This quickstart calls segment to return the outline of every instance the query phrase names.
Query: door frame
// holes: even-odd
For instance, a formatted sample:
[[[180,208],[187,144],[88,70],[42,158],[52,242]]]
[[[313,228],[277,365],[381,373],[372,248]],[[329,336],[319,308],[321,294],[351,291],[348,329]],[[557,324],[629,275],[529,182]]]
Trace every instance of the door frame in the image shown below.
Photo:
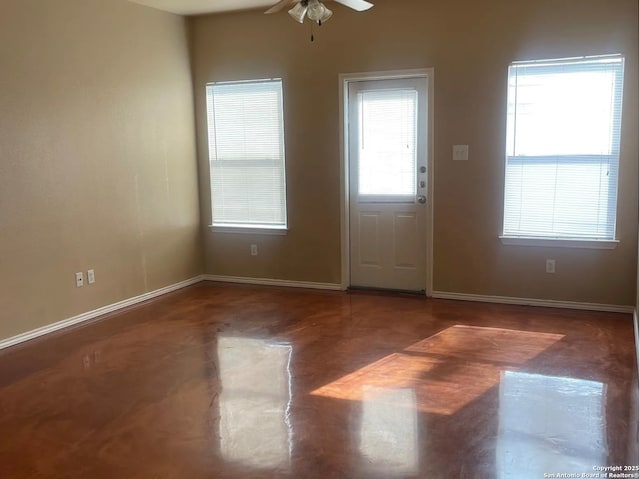
[[[350,259],[349,206],[350,162],[348,145],[349,137],[346,131],[348,124],[348,99],[349,83],[361,81],[412,78],[422,78],[426,81],[427,93],[427,129],[426,133],[427,149],[427,171],[426,254],[426,277],[425,292],[426,296],[431,297],[433,292],[433,251],[434,181],[434,69],[430,68],[339,74],[339,107],[340,171],[341,193],[340,197],[341,209],[341,287],[344,291],[350,287]]]

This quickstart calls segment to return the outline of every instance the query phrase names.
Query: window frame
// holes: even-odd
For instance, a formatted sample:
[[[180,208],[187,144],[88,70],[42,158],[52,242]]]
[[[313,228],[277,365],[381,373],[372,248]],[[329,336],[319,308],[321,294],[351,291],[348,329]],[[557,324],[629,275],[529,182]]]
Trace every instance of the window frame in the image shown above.
[[[507,170],[509,161],[546,162],[554,158],[566,158],[565,164],[583,162],[594,162],[606,157],[616,159],[615,175],[609,175],[609,184],[615,184],[617,197],[619,184],[619,173],[622,126],[622,114],[624,91],[624,70],[625,58],[623,54],[608,54],[604,55],[526,61],[517,61],[510,63],[507,73],[507,97],[505,125],[509,129],[509,83],[511,67],[520,65],[537,67],[537,73],[544,72],[543,68],[551,72],[558,71],[553,64],[565,64],[564,71],[588,71],[580,62],[593,61],[600,59],[617,58],[621,60],[620,71],[614,72],[621,85],[620,89],[615,88],[613,93],[617,97],[614,102],[613,127],[618,129],[616,140],[612,140],[611,151],[608,155],[584,154],[569,154],[542,156],[524,156],[510,155],[508,149],[510,145],[508,130],[505,137],[505,161],[502,222],[502,233],[498,236],[502,243],[507,245],[595,249],[615,249],[620,242],[616,236],[618,202],[607,206],[608,217],[613,219],[613,230],[610,238],[603,238],[572,236],[557,236],[540,234],[536,235],[518,235],[505,233],[506,217],[507,185]]]
[[[210,195],[210,223],[208,227],[211,232],[222,233],[256,234],[271,235],[285,235],[289,232],[287,190],[285,127],[284,110],[284,80],[280,78],[262,78],[256,79],[229,81],[219,81],[207,82],[205,86],[205,110],[207,141],[207,164],[209,171],[209,180],[208,184]],[[280,138],[282,153],[282,200],[283,224],[230,222],[214,221],[214,195],[212,182],[214,154],[211,150],[212,139],[210,135],[215,133],[215,125],[210,125],[209,108],[209,89],[216,86],[271,83],[278,83],[280,88],[279,120]],[[255,163],[261,160],[250,160]]]

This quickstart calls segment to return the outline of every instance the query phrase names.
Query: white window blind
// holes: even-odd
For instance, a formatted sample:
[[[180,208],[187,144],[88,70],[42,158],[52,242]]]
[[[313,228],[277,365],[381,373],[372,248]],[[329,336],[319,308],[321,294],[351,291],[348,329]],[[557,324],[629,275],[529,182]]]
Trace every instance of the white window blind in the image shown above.
[[[523,237],[569,239],[613,240],[615,235],[623,80],[623,58],[620,54],[596,57],[514,63],[509,67],[508,83],[507,139],[504,222],[503,235],[509,237]]]
[[[212,212],[212,226],[272,228],[286,228],[286,203],[284,137],[282,95],[282,83],[280,79],[243,82],[217,83],[206,85]]]
[[[390,195],[414,198],[416,193],[417,106],[417,94],[415,90],[397,89],[399,90],[375,90],[358,93],[360,150],[359,154],[359,195]]]

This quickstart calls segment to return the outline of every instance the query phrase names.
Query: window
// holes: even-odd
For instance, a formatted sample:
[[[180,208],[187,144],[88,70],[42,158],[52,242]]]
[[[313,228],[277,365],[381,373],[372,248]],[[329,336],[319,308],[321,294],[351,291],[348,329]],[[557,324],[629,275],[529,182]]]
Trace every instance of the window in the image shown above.
[[[615,229],[621,120],[623,72],[623,57],[619,55],[514,63],[509,67],[508,82],[507,139],[503,238],[529,238],[610,241],[615,240]]]
[[[413,202],[416,194],[416,166],[418,91],[409,89],[395,89],[391,90],[375,90],[359,92],[357,98],[359,121],[359,157],[358,192],[360,196],[392,195]]]
[[[212,226],[217,227],[279,229],[283,230],[287,228],[286,210],[284,137],[282,95],[282,83],[279,79],[242,82],[216,83],[206,85],[212,212]]]

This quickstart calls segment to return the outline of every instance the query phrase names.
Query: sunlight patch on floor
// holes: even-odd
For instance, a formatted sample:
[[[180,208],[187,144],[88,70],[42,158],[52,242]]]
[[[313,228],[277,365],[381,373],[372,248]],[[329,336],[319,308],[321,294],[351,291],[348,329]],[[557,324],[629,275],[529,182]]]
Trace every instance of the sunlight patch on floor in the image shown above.
[[[565,335],[460,325],[456,325],[406,348],[402,352],[393,353],[371,364],[313,391],[313,395],[358,401],[363,401],[366,391],[373,387],[382,395],[385,390],[414,389],[416,397],[416,407],[419,411],[447,415],[451,415],[499,383],[503,371],[516,370],[563,338]],[[400,402],[397,407],[404,407]]]

